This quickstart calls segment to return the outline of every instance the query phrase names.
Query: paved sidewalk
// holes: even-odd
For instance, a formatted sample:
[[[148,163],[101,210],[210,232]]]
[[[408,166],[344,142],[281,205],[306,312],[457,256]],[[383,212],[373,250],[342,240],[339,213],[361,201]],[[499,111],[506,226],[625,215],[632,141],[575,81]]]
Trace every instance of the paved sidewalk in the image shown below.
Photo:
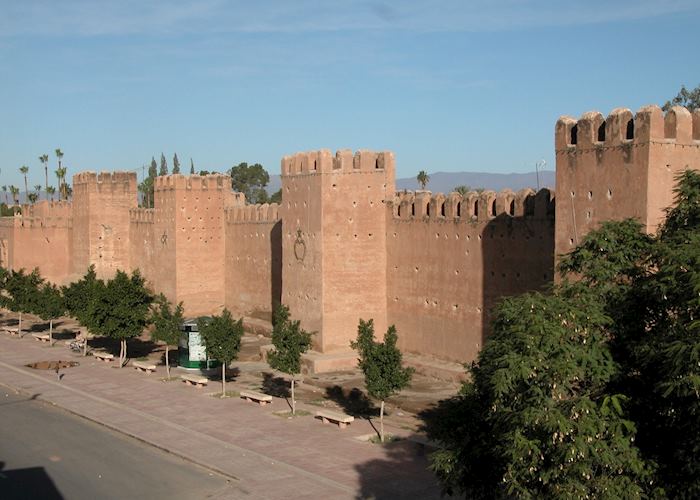
[[[53,347],[37,343],[29,335],[23,339],[0,334],[0,383],[56,405],[62,408],[185,458],[237,480],[241,489],[249,494],[248,498],[278,499],[283,498],[343,499],[352,498],[439,498],[439,490],[433,476],[427,469],[428,462],[423,447],[406,439],[383,447],[356,439],[374,432],[368,420],[358,419],[348,428],[342,431],[333,425],[324,425],[312,416],[317,407],[297,405],[313,414],[288,420],[272,413],[288,410],[287,402],[276,397],[273,404],[262,407],[234,398],[222,400],[209,395],[221,387],[215,382],[203,390],[189,387],[179,381],[163,382],[164,367],[159,367],[157,374],[142,374],[130,367],[118,369],[89,357],[77,357],[60,343]],[[55,372],[29,369],[23,365],[32,362],[58,359],[80,361],[80,366],[62,370],[63,378],[58,382]],[[227,390],[239,390],[235,383],[227,383]],[[397,435],[408,434],[400,429],[389,429]]]

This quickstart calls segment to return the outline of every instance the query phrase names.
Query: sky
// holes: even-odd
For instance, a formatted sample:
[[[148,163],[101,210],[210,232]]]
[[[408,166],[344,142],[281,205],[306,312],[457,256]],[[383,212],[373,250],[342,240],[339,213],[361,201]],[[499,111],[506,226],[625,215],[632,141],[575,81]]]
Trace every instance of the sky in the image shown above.
[[[174,152],[188,172],[191,157],[197,170],[224,171],[241,162],[262,163],[272,175],[279,173],[280,157],[299,151],[350,148],[394,151],[397,162],[397,177],[413,177],[419,171],[529,172],[541,160],[554,169],[553,129],[559,115],[577,116],[594,109],[606,114],[618,106],[635,110],[646,104],[661,104],[676,95],[682,84],[692,88],[700,84],[700,65],[696,64],[699,41],[700,1],[678,0],[551,0],[418,0],[387,1],[269,0],[256,2],[232,0],[121,0],[0,0],[0,184],[24,186],[19,166],[28,165],[30,186],[45,183],[39,155],[49,153],[51,174],[58,167],[54,150],[61,147],[69,175],[86,170],[135,170],[164,153],[171,167]]]

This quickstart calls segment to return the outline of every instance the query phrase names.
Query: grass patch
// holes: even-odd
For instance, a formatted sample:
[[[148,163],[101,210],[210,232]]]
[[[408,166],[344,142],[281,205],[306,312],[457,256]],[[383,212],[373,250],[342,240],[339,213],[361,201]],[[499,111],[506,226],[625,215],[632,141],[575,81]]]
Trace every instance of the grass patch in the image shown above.
[[[403,440],[404,438],[397,436],[396,436],[389,434],[385,434],[385,439],[383,444],[386,445],[395,442]],[[367,440],[367,442],[374,444],[382,444],[379,436],[375,435]]]
[[[319,398],[306,402],[309,404],[321,407],[325,407],[327,402],[328,401],[324,398]]]
[[[236,398],[240,397],[240,392],[238,391],[227,391],[226,390],[225,395],[222,395],[221,391],[220,391],[213,393],[209,393],[210,396],[221,399],[230,398]]]
[[[291,410],[287,411],[279,411],[273,412],[273,415],[278,416],[283,418],[287,418],[307,416],[311,415],[311,412],[304,410],[300,409],[299,408],[293,416]]]

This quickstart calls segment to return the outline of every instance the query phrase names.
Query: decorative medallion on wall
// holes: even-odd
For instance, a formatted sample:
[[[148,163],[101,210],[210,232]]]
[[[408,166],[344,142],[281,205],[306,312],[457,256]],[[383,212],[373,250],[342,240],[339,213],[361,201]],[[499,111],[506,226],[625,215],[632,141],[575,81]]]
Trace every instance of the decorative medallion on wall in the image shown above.
[[[167,236],[166,232],[164,232],[161,237],[161,241],[162,245],[166,245],[167,243]]]
[[[306,244],[302,236],[302,229],[297,229],[296,239],[294,243],[294,254],[297,260],[303,262],[305,257],[306,251]]]

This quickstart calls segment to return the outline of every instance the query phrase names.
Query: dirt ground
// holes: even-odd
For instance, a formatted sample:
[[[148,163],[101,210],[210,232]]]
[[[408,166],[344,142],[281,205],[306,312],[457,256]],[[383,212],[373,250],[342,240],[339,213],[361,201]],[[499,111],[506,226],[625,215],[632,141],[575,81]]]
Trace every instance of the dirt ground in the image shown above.
[[[362,373],[358,370],[350,372],[315,374],[297,378],[295,397],[298,402],[310,405],[335,409],[360,417],[379,416],[379,406],[367,397]],[[233,364],[227,375],[227,390],[256,390],[279,397],[290,398],[289,382],[285,375],[273,370],[261,360],[260,347],[271,343],[270,338],[262,335],[246,333],[242,340],[241,349],[237,360]],[[437,406],[439,402],[455,395],[459,389],[459,384],[414,374],[410,387],[386,401],[386,422],[410,431],[418,431],[422,425],[421,414]],[[140,337],[128,341],[128,355],[130,359],[148,360],[158,364],[165,364],[165,346],[152,342],[147,332]],[[56,348],[67,349],[69,343],[86,330],[71,318],[60,318],[54,322],[53,336]],[[35,316],[24,314],[22,328],[23,334],[48,333],[48,323]],[[119,342],[104,338],[91,338],[88,344],[91,351],[103,351],[118,355]],[[17,327],[17,314],[4,311],[0,317],[0,327]],[[177,349],[170,349],[170,365],[175,369],[177,362]],[[210,374],[210,378],[220,380],[220,373],[216,371]],[[58,351],[55,359],[65,359],[64,352]],[[80,355],[76,353],[70,353],[78,360]]]

